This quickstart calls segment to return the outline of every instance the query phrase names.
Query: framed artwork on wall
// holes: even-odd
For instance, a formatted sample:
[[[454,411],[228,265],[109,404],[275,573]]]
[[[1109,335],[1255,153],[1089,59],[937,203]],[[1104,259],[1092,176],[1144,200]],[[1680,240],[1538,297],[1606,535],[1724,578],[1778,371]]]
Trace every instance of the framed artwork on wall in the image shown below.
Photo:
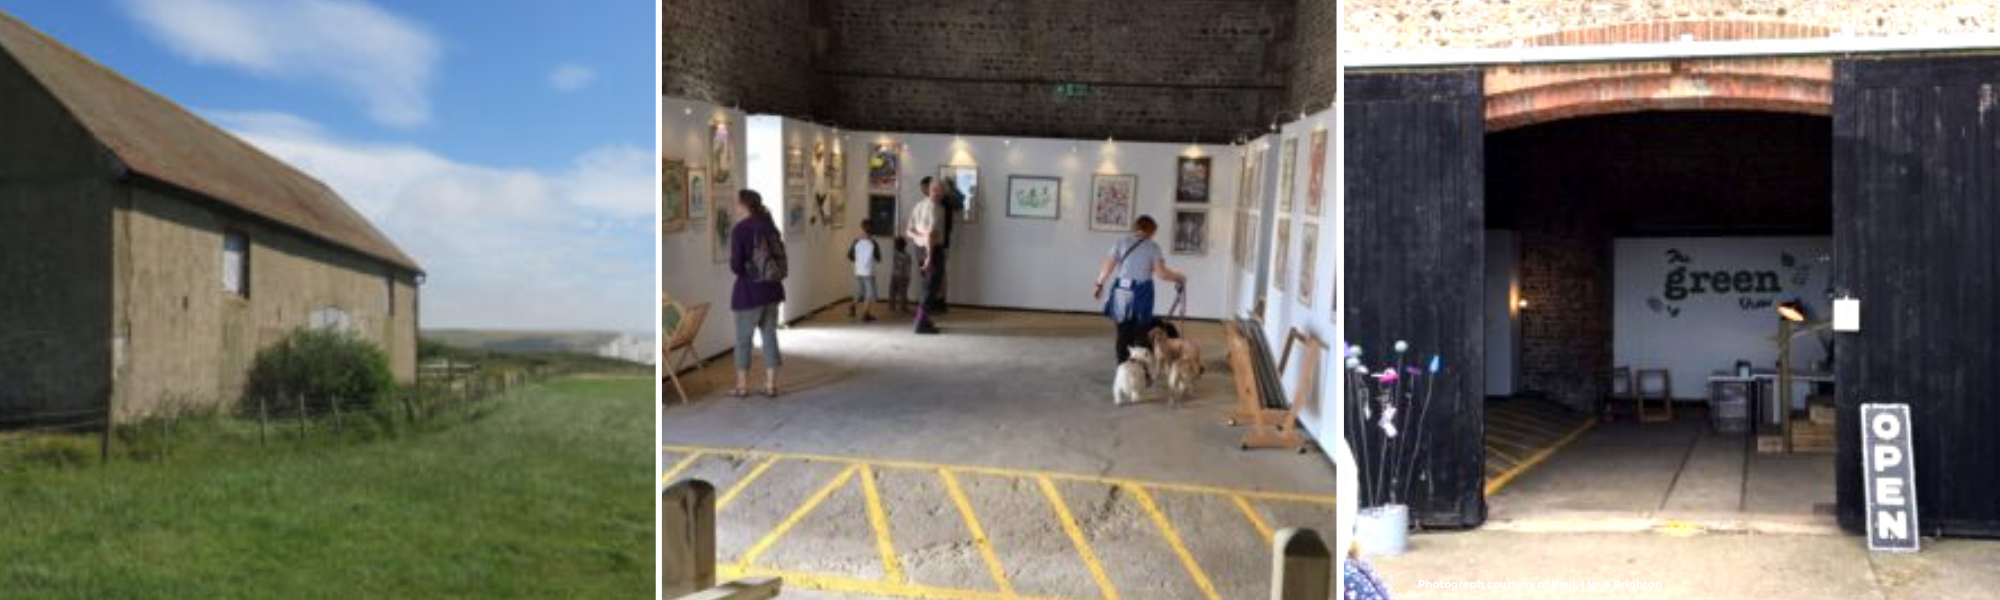
[[[1252,165],[1251,149],[1246,145],[1239,156],[1238,185],[1236,192],[1236,204],[1239,210],[1247,208],[1251,205],[1248,191]]]
[[[734,224],[735,189],[717,188],[714,193],[714,197],[719,204],[711,208],[709,224],[712,235],[712,257],[715,263],[724,263],[728,261],[731,235]]]
[[[707,216],[710,201],[708,196],[710,189],[708,178],[705,169],[691,166],[688,170],[686,192],[688,199],[688,216],[691,221],[698,221]]]
[[[1178,157],[1175,202],[1186,203],[1207,203],[1209,199],[1209,188],[1211,169],[1211,159],[1207,157]]]
[[[661,212],[664,232],[673,233],[683,231],[686,227],[688,216],[688,182],[689,172],[684,161],[673,159],[667,159],[663,163]]]
[[[1172,242],[1172,253],[1177,254],[1185,254],[1198,255],[1207,253],[1208,229],[1207,218],[1209,213],[1204,209],[1180,209],[1175,211],[1174,228],[1174,236]]]
[[[1305,209],[1307,216],[1320,216],[1322,208],[1325,168],[1327,160],[1327,130],[1321,129],[1312,133],[1308,170],[1309,174],[1306,205]]]
[[[898,219],[898,208],[896,195],[871,195],[869,198],[867,218],[872,224],[871,233],[880,236],[896,235],[900,234],[901,228]]]
[[[803,193],[786,193],[784,207],[784,230],[789,233],[798,231],[800,227],[812,221],[814,216],[809,212],[809,198]]]
[[[843,147],[840,140],[836,139],[830,143],[830,156],[824,174],[824,178],[829,188],[844,190],[847,183]]]
[[[808,185],[808,157],[803,147],[798,144],[787,145],[784,164],[786,175],[786,183],[788,187],[803,189]]]
[[[1061,179],[1057,177],[1035,176],[1009,176],[1009,183],[1007,215],[1012,218],[1030,218],[1059,220]]]
[[[893,195],[897,193],[897,187],[901,168],[901,144],[892,142],[874,144],[868,157],[869,175],[869,193]]]
[[[1277,218],[1272,267],[1268,275],[1271,287],[1283,292],[1287,290],[1287,278],[1289,274],[1290,219],[1282,215]]]
[[[718,186],[732,187],[736,182],[733,171],[735,155],[729,125],[727,119],[718,119],[710,122],[709,139],[709,161],[713,183]]]
[[[1297,289],[1296,296],[1301,304],[1308,308],[1312,307],[1314,290],[1317,253],[1318,224],[1309,222],[1304,224],[1301,239],[1302,248],[1300,256],[1300,263],[1301,269]]]
[[[939,179],[946,182],[949,188],[955,189],[963,198],[963,202],[956,210],[960,217],[960,222],[975,223],[980,206],[979,199],[980,186],[977,166],[942,166],[939,172]]]
[[[1284,214],[1292,213],[1294,203],[1293,199],[1294,183],[1296,173],[1297,153],[1297,139],[1285,139],[1281,147],[1280,168],[1278,187],[1277,212]]]
[[[847,214],[847,206],[844,190],[836,188],[819,191],[819,195],[822,200],[823,214],[822,218],[829,227],[837,229],[844,228],[848,221]]]
[[[1136,186],[1138,178],[1134,175],[1100,174],[1093,176],[1090,209],[1090,229],[1094,231],[1109,231],[1124,232],[1130,230],[1137,208]]]
[[[1260,206],[1261,184],[1261,172],[1262,164],[1265,153],[1259,145],[1254,144],[1247,145],[1244,153],[1245,163],[1240,173],[1239,206],[1247,208]]]

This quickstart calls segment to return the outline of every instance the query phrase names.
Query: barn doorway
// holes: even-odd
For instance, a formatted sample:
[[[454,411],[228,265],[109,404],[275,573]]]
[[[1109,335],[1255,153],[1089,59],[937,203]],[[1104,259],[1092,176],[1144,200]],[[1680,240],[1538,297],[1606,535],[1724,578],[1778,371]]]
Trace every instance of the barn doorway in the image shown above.
[[[1590,115],[1489,132],[1486,137],[1485,447],[1486,494],[1496,521],[1603,514],[1661,519],[1753,518],[1834,526],[1832,337],[1812,325],[1830,318],[1832,255],[1832,124],[1828,116],[1757,111],[1669,110]]]

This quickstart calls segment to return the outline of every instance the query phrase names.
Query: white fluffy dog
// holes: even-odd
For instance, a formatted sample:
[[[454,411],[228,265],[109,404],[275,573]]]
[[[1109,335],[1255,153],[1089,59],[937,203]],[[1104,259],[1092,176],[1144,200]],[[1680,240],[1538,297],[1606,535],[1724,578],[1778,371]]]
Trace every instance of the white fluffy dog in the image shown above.
[[[1153,361],[1151,352],[1144,347],[1134,346],[1129,349],[1129,358],[1117,368],[1114,380],[1114,406],[1140,402],[1146,390],[1152,386],[1151,366]]]

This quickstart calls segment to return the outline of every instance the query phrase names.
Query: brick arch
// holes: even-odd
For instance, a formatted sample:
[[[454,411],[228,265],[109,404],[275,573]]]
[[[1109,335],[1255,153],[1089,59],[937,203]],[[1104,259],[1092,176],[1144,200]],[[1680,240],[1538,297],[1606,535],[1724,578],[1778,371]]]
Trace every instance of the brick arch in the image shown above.
[[[1803,57],[1689,59],[1592,63],[1515,65],[1489,68],[1485,73],[1487,131],[1498,131],[1567,118],[1653,110],[1745,110],[1830,115],[1832,66],[1831,58]],[[1507,45],[1534,46],[1562,46],[1668,42],[1686,39],[1711,41],[1824,37],[1832,31],[1823,26],[1765,21],[1664,21],[1600,26],[1532,36]]]

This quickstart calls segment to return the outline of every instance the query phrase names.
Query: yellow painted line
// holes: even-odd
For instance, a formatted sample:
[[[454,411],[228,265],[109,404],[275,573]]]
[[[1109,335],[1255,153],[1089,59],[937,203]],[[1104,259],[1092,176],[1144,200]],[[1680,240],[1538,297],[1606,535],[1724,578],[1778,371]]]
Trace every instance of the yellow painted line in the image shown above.
[[[678,475],[693,465],[705,453],[699,452],[690,452],[674,466],[665,472],[662,476],[660,480],[662,484],[666,484],[670,482]]]
[[[1177,532],[1145,488],[1137,486],[1127,488],[1151,518],[1170,547],[1176,554],[1207,600],[1220,600],[1219,594],[1187,548]]]
[[[1497,424],[1505,425],[1520,430],[1524,430],[1544,435],[1552,436],[1562,431],[1567,426],[1567,422],[1553,421],[1548,421],[1532,418],[1513,416],[1502,414],[1488,414],[1485,421],[1490,425]]]
[[[1269,525],[1246,499],[1240,496],[1232,496],[1231,498],[1236,506],[1256,530],[1265,542],[1269,543],[1273,541],[1274,534]]]
[[[958,473],[964,473],[1029,479],[1045,476],[1057,480],[1086,482],[1115,487],[1142,486],[1154,490],[1224,496],[1240,495],[1253,500],[1290,502],[1336,506],[1336,497],[1331,494],[1311,494],[1232,489],[1215,486],[1147,481],[1067,473],[1035,471],[1030,470],[893,460],[740,449],[675,445],[662,445],[660,450],[671,452],[688,452],[701,451],[709,454],[744,457],[764,457],[815,462],[828,462],[844,464],[867,463],[878,468],[925,471],[948,469]]]
[[[940,587],[906,583],[899,584],[831,575],[787,571],[758,567],[747,567],[739,565],[718,565],[718,579],[733,579],[762,576],[779,577],[787,589],[801,588],[861,596],[905,598],[916,600],[1057,600],[1050,598],[1013,596],[991,591]]]
[[[1557,451],[1578,439],[1582,434],[1593,427],[1597,422],[1595,418],[1590,418],[1551,445],[1539,451],[1523,462],[1491,479],[1486,483],[1484,493],[1488,496],[1494,495],[1522,473],[1542,463]]]
[[[1525,428],[1519,425],[1509,424],[1490,420],[1485,423],[1485,428],[1489,437],[1496,433],[1506,434],[1513,437],[1521,437],[1541,439],[1552,439],[1560,436],[1565,431],[1561,428],[1537,429]]]
[[[736,483],[719,498],[716,505],[716,511],[719,513],[724,509],[745,489],[760,477],[772,466],[780,460],[778,457],[772,457],[757,466],[741,480]]]
[[[1058,520],[1070,538],[1074,547],[1100,589],[1103,600],[1119,600],[1120,597],[1100,561],[1092,549],[1082,531],[1060,495],[1059,491],[1053,481],[1047,477],[1040,477],[1036,479],[1044,495],[1057,514]]]
[[[1673,537],[1690,537],[1704,533],[1705,529],[1698,524],[1689,521],[1679,520],[1667,520],[1654,529],[1654,532]]]
[[[1515,452],[1500,452],[1500,445],[1517,450],[1528,450],[1527,454],[1533,454],[1538,450],[1542,450],[1542,446],[1532,446],[1509,440],[1494,440],[1494,438],[1486,438],[1486,452],[1492,452],[1492,454],[1499,454],[1514,464],[1520,464],[1520,456],[1514,456]]]
[[[875,473],[869,465],[863,463],[858,466],[867,505],[868,516],[876,535],[878,548],[887,580],[893,583],[904,583],[908,580],[903,572],[893,544],[886,515],[877,486]]]
[[[936,470],[942,479],[948,493],[960,512],[989,570],[991,576],[1004,597],[1015,597],[1016,593],[1001,564],[992,548],[990,541],[956,478],[949,469],[940,468]]]
[[[740,563],[746,565],[754,564],[756,560],[788,532],[835,492],[842,487],[852,478],[858,467],[850,467],[845,469],[806,500],[798,508],[763,537],[750,547],[740,559]]]

